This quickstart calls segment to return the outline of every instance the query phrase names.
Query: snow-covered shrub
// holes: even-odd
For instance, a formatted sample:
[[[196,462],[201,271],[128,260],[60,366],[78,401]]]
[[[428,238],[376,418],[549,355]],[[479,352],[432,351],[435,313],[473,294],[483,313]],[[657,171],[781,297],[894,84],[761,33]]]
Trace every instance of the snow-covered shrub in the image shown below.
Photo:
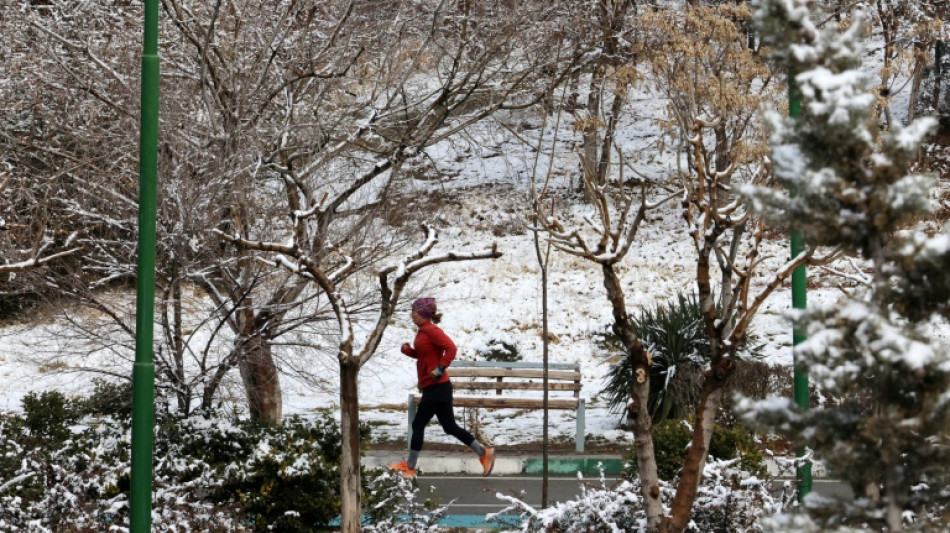
[[[478,350],[477,354],[479,358],[489,361],[504,362],[516,362],[521,360],[521,356],[518,347],[516,343],[503,340],[493,339],[489,341],[485,347]]]
[[[152,513],[153,531],[314,531],[338,515],[340,438],[337,425],[328,414],[313,420],[292,417],[280,426],[268,426],[209,414],[200,418],[161,420],[155,434]],[[130,477],[129,462],[131,439],[130,420],[89,416],[76,420],[74,413],[85,403],[47,395],[24,402],[26,414],[0,414],[0,531],[126,531],[128,526]],[[56,407],[42,424],[36,413],[39,406]]]
[[[383,472],[369,482],[366,510],[370,522],[362,528],[365,533],[416,533],[440,531],[439,521],[445,517],[447,511],[453,502],[437,507],[427,500],[422,502],[417,501],[419,490],[412,482],[393,472]]]
[[[188,418],[165,429],[166,437],[160,445],[156,442],[156,457],[166,454],[173,458],[191,458],[193,462],[183,461],[160,461],[156,468],[183,479],[203,479],[207,499],[223,507],[234,506],[242,510],[242,523],[250,525],[257,530],[276,530],[290,532],[314,531],[317,526],[326,524],[339,515],[339,464],[341,453],[339,427],[329,414],[317,418],[288,417],[281,425],[245,420],[232,421],[215,416]],[[194,470],[196,465],[205,468],[200,473]]]
[[[513,497],[498,495],[511,504],[501,514],[518,513],[521,518],[521,526],[509,532],[536,533],[623,533],[646,531],[646,519],[638,480],[624,480],[614,487],[608,487],[602,474],[599,486],[589,485],[581,480],[581,493],[577,499],[557,504],[547,509],[536,509]],[[735,460],[727,461],[711,461],[706,464],[688,531],[695,532],[727,531],[737,533],[761,532],[760,520],[779,510],[780,504],[768,491],[769,480],[737,468]],[[675,486],[660,481],[660,497],[666,507],[675,495]]]
[[[687,449],[692,437],[692,428],[686,421],[676,420],[668,420],[653,426],[653,441],[658,473],[661,479],[672,481],[677,475],[685,463]],[[743,469],[760,474],[764,473],[763,457],[756,445],[753,435],[741,425],[730,427],[717,424],[714,429],[709,448],[709,456],[724,460],[736,458]],[[637,469],[636,447],[632,445],[625,457],[624,475],[635,478]]]
[[[59,443],[34,441],[20,416],[4,415],[2,419],[3,429],[0,433],[0,453],[6,459],[17,457],[17,465],[10,471],[11,461],[3,461],[0,483],[0,531],[125,531],[128,526],[129,457],[131,440],[129,422],[110,419],[83,419],[78,424],[65,428],[71,434]],[[188,483],[157,468],[154,479],[153,531],[221,531],[240,530],[228,514],[222,514],[195,493],[209,481],[200,475]],[[190,464],[189,458],[177,458],[178,463]],[[192,463],[188,470],[201,470]]]

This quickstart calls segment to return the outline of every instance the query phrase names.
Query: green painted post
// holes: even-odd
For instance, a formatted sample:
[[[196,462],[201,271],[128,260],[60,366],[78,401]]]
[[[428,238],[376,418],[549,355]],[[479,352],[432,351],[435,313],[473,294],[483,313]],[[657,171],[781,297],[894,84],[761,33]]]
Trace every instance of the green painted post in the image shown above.
[[[133,393],[130,516],[130,532],[135,533],[148,533],[151,528],[152,474],[154,425],[154,387],[155,371],[153,359],[153,333],[156,239],[157,171],[160,65],[158,53],[158,0],[145,0],[144,21],[144,43],[142,61],[140,153],[139,231],[138,246],[136,321],[136,353],[133,374]]]
[[[798,362],[796,357],[793,362],[794,366],[793,385],[795,403],[800,408],[806,411],[809,407],[809,383],[808,370]],[[792,287],[792,308],[803,310],[807,308],[807,282],[806,267],[803,265],[793,270],[791,283]],[[797,119],[800,115],[801,109],[801,100],[794,73],[790,69],[788,78],[789,94],[789,118]],[[797,468],[798,490],[798,498],[800,502],[812,489],[812,476],[811,463],[808,462]],[[793,228],[791,235],[791,257],[796,257],[805,249],[804,239],[800,231]],[[793,329],[793,345],[797,346],[806,339],[805,333],[797,324]],[[804,455],[805,449],[798,449],[799,458]]]

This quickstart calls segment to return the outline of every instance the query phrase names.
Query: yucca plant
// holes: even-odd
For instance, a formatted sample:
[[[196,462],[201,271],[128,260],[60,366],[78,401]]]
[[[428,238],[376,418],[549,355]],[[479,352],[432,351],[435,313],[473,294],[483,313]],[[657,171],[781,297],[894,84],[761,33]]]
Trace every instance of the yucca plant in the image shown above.
[[[676,298],[664,304],[658,304],[652,308],[644,308],[635,314],[631,314],[631,321],[640,339],[654,357],[651,369],[649,407],[654,422],[672,418],[677,419],[686,418],[698,401],[702,376],[702,370],[709,357],[709,342],[703,327],[703,320],[696,295],[679,293]],[[622,410],[627,403],[630,395],[630,385],[635,379],[633,361],[625,356],[610,369],[605,386],[602,390],[612,410]]]

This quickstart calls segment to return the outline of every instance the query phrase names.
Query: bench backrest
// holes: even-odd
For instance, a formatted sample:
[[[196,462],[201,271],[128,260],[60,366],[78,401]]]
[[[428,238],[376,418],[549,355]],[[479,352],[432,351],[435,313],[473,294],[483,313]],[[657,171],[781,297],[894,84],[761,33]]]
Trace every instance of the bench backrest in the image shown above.
[[[460,390],[495,390],[497,395],[502,395],[502,390],[535,390],[540,391],[544,390],[543,378],[544,374],[543,363],[525,362],[461,361],[456,360],[449,368],[449,374],[453,379],[453,388]],[[581,374],[579,364],[548,364],[548,391],[571,391],[574,398],[578,398],[581,390]],[[457,380],[453,378],[473,378],[473,380]]]

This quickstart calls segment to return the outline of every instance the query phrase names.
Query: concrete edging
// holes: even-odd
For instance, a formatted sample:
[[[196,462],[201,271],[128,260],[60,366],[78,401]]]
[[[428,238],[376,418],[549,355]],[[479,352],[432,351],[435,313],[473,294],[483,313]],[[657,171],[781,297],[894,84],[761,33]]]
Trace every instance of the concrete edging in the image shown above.
[[[560,476],[582,474],[588,477],[599,476],[602,464],[606,476],[616,476],[622,471],[623,461],[620,456],[558,456],[548,457],[549,474]],[[436,451],[430,452],[423,451],[420,455],[418,467],[421,473],[430,475],[459,474],[482,475],[482,469],[477,457],[473,453]],[[492,475],[540,475],[543,471],[543,459],[536,455],[507,455],[502,451],[498,451]],[[379,451],[369,450],[363,457],[362,464],[365,469],[385,469],[387,464],[406,460],[406,453],[397,451]],[[779,468],[776,460],[766,459],[766,465],[769,475],[779,475]],[[812,469],[814,478],[821,478],[827,476],[824,467],[819,463],[814,463]]]

